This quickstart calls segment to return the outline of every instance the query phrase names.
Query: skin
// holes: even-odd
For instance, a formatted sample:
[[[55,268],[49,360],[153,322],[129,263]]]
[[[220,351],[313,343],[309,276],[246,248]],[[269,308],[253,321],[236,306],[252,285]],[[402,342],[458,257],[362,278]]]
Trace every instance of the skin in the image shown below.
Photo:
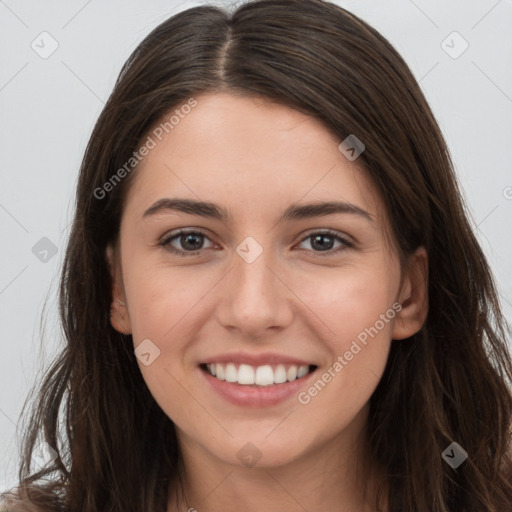
[[[350,162],[337,148],[341,141],[317,120],[266,99],[245,98],[223,93],[196,96],[198,104],[139,164],[124,206],[118,243],[106,249],[114,280],[111,324],[120,332],[133,335],[134,347],[149,338],[161,353],[148,367],[138,361],[144,380],[158,404],[175,424],[181,449],[185,495],[170,481],[168,511],[196,509],[200,512],[228,510],[331,510],[372,511],[372,494],[363,499],[362,482],[354,469],[363,461],[368,402],[383,373],[392,341],[410,337],[422,327],[427,314],[427,254],[420,247],[401,268],[383,203],[358,161]],[[306,406],[295,396],[275,406],[250,408],[231,404],[210,389],[198,365],[208,357],[239,350],[253,354],[272,352],[298,357],[317,365],[319,377],[347,350],[360,333],[371,326],[398,301],[402,308]],[[170,210],[145,219],[142,214],[159,199],[178,197],[215,202],[230,211],[230,222]],[[289,205],[331,200],[349,202],[368,212],[372,220],[351,213],[339,213],[306,219],[278,221],[282,213]],[[158,243],[180,228],[196,228],[207,236],[198,240],[199,254],[180,258]],[[330,256],[308,236],[329,228],[352,243],[351,247],[329,237]],[[250,235],[264,251],[250,264],[236,253],[237,246]],[[246,467],[236,454],[249,441],[262,456],[254,467]],[[170,248],[187,251],[187,239],[176,237]],[[381,473],[375,464],[368,482],[371,490]]]

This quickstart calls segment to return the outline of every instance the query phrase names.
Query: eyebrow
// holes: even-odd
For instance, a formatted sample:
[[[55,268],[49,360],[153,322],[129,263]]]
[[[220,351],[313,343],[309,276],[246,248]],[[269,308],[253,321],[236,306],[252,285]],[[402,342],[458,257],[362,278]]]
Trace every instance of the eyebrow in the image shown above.
[[[180,198],[163,198],[158,200],[144,212],[142,218],[147,218],[162,213],[174,211],[205,217],[209,217],[224,222],[229,222],[232,218],[227,210],[214,203],[202,201]],[[372,215],[358,206],[348,202],[328,201],[330,202],[317,202],[299,205],[300,204],[292,204],[282,214],[280,221],[304,219],[340,213],[345,214],[353,214],[361,217],[373,223]]]

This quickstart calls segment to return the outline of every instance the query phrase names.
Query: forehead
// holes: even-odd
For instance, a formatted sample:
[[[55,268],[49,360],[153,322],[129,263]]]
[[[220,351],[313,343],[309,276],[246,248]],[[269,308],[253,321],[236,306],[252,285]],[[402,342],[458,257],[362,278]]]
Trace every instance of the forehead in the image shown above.
[[[134,207],[140,216],[143,209],[156,200],[171,195],[216,201],[234,209],[242,208],[245,215],[261,215],[273,207],[280,211],[293,202],[325,200],[349,201],[376,215],[382,208],[378,195],[366,173],[357,163],[349,161],[338,149],[341,140],[325,127],[320,121],[288,107],[261,98],[243,97],[222,93],[195,96],[197,103],[194,108],[181,110],[179,104],[148,132],[155,144],[137,167],[127,198],[127,208]],[[177,109],[173,123],[156,133]]]

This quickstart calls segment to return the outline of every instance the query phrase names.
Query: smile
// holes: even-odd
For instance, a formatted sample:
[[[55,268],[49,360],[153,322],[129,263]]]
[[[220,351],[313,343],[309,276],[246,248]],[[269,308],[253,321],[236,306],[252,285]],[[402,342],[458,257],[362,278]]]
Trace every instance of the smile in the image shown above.
[[[272,365],[268,364],[257,366],[253,366],[248,364],[226,363],[210,363],[202,366],[204,370],[214,377],[219,380],[246,386],[270,386],[282,384],[298,380],[304,377],[314,370],[317,367],[313,365],[305,365],[283,364]]]

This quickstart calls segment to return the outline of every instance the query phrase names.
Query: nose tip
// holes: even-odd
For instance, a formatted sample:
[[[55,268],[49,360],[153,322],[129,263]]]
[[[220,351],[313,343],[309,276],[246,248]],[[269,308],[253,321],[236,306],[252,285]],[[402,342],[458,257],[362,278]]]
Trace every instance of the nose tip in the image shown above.
[[[267,255],[262,246],[254,237],[248,236],[237,247],[234,265],[222,289],[223,300],[219,308],[219,318],[224,327],[238,328],[252,337],[260,337],[267,329],[283,327],[291,321],[292,316],[290,306],[287,299],[287,288],[278,277],[275,270],[271,267],[270,254]]]

